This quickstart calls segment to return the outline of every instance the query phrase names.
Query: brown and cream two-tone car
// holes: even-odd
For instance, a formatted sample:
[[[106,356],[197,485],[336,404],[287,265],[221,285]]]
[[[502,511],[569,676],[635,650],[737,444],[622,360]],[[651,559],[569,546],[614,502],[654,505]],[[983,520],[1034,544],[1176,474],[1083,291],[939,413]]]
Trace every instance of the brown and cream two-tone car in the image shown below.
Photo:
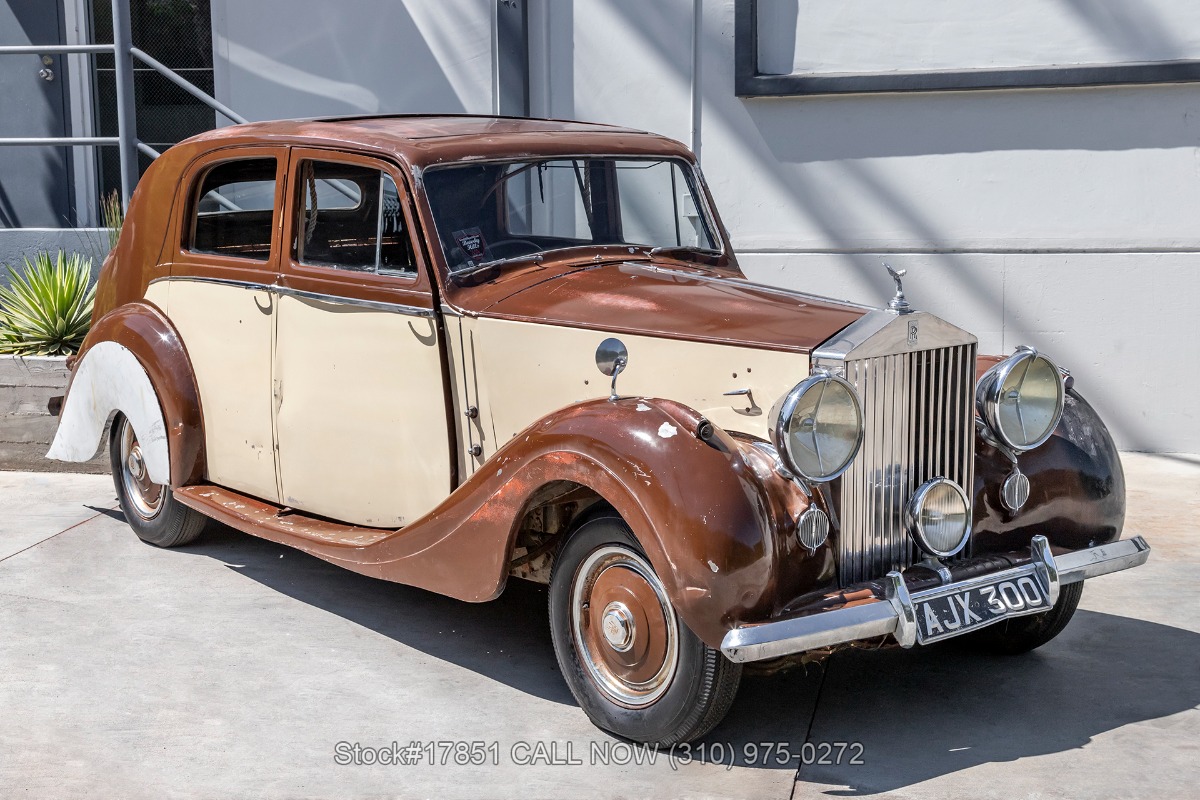
[[[1140,537],[1120,540],[1125,511],[1123,473],[1112,439],[1067,372],[1030,347],[1002,358],[978,355],[975,336],[907,304],[899,281],[890,308],[876,309],[753,283],[743,276],[692,153],[677,141],[634,130],[572,122],[460,116],[386,117],[255,123],[209,132],[169,149],[147,170],[131,202],[120,240],[100,275],[93,327],[76,361],[51,458],[91,459],[109,422],[111,462],[123,513],[142,540],[165,547],[187,544],[213,519],[362,573],[478,603],[498,597],[511,577],[547,583],[554,648],[566,682],[595,725],[634,741],[670,744],[702,737],[726,715],[747,662],[815,659],[848,645],[924,645],[965,634],[982,647],[1016,654],[1046,643],[1068,624],[1087,578],[1142,564],[1150,550]]]

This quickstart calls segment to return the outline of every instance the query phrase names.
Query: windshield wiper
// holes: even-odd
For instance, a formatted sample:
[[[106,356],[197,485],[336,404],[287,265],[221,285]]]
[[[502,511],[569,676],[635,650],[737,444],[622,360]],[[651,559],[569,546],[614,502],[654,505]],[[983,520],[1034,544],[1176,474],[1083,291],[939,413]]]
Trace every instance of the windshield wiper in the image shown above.
[[[520,264],[535,264],[543,262],[544,254],[540,253],[528,254],[483,262],[467,269],[453,272],[451,276],[456,282],[462,279],[467,279],[482,273],[508,266]]]

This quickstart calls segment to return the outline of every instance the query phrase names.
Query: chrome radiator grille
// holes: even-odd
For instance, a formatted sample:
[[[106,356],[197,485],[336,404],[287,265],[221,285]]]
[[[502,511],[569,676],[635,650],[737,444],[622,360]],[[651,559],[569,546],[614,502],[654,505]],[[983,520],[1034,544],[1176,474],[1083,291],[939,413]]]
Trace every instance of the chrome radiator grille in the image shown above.
[[[969,344],[845,361],[845,378],[855,386],[862,402],[865,432],[861,451],[835,491],[839,520],[839,569],[842,585],[882,576],[891,569],[903,569],[914,561],[916,547],[904,527],[903,514],[908,500],[922,483],[938,475],[955,481],[972,496],[973,468],[975,358],[976,344]]]

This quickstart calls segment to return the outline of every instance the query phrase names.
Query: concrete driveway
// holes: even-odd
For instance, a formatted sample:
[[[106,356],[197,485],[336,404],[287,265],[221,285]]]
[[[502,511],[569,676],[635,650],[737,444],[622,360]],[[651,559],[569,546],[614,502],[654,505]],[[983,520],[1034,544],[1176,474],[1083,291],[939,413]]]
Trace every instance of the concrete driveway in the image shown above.
[[[123,522],[107,476],[0,473],[0,796],[62,798],[521,797],[706,797],[775,798],[890,794],[897,797],[1193,797],[1200,773],[1200,567],[1192,532],[1200,511],[1200,466],[1184,461],[1130,455],[1125,460],[1131,490],[1128,532],[1145,534],[1155,549],[1146,567],[1089,582],[1080,613],[1060,639],[1026,657],[987,658],[950,644],[927,650],[844,653],[823,668],[745,680],[732,714],[691,756],[635,752],[589,725],[558,675],[547,628],[544,591],[518,581],[498,602],[474,606],[355,575],[292,550],[218,527],[196,545],[167,551],[141,544]],[[379,751],[399,753],[408,764],[339,764],[337,760],[372,760]]]

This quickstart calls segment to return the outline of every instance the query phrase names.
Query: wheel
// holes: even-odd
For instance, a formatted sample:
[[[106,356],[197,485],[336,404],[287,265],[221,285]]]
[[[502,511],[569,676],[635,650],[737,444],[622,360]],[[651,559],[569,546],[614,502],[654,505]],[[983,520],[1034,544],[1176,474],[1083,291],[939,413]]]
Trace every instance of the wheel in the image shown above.
[[[965,636],[964,640],[972,646],[982,651],[1003,655],[1016,655],[1030,651],[1047,643],[1057,636],[1067,626],[1076,610],[1083,591],[1083,581],[1061,587],[1055,607],[1045,613],[1009,619]]]
[[[133,530],[143,541],[161,547],[173,547],[191,542],[201,534],[207,522],[207,517],[177,501],[173,496],[168,486],[154,483],[149,479],[142,452],[132,425],[124,415],[118,414],[113,421],[109,449],[113,477],[120,505],[126,519]]]
[[[568,537],[560,550],[553,569],[549,595],[551,631],[558,664],[574,697],[596,726],[635,742],[668,746],[697,739],[715,727],[726,715],[736,695],[742,668],[702,642],[678,619],[662,584],[626,523],[610,511],[585,519]]]

